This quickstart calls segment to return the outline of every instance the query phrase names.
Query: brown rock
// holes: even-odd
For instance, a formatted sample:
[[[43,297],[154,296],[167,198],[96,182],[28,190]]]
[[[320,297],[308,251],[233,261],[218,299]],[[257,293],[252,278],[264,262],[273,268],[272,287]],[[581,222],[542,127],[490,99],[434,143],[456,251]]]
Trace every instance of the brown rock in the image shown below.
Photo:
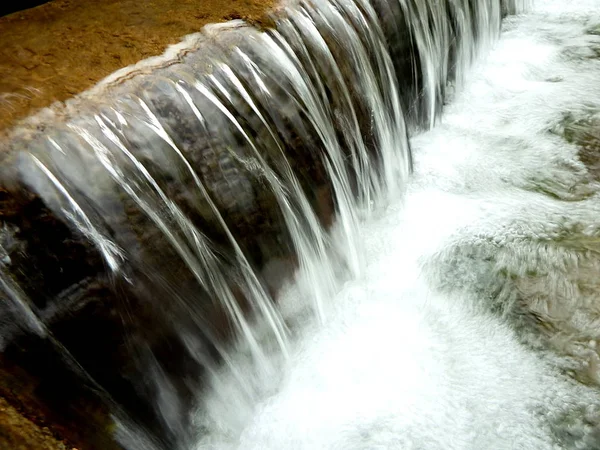
[[[0,397],[0,448],[4,449],[19,450],[70,450],[71,448],[55,438],[48,428],[40,427],[25,417],[16,409],[7,402],[4,398]]]
[[[36,8],[0,17],[0,49],[4,49],[0,65],[0,131],[13,126],[15,122],[56,101],[63,101],[88,88],[116,70],[147,57],[161,54],[167,46],[178,42],[182,36],[200,31],[204,24],[242,17],[256,21],[273,5],[273,0],[249,0],[245,2],[224,2],[220,0],[166,0],[147,2],[132,0],[71,1],[67,0],[55,0]]]

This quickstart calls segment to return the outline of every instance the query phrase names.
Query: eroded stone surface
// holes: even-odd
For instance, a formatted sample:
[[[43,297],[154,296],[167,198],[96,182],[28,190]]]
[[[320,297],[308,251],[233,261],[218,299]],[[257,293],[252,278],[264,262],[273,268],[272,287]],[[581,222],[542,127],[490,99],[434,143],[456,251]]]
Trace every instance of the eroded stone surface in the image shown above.
[[[11,127],[15,122],[56,101],[64,101],[85,90],[116,70],[148,57],[161,54],[167,46],[178,42],[184,35],[198,32],[205,24],[235,19],[259,20],[274,3],[270,0],[246,0],[234,1],[204,0],[200,2],[193,0],[162,0],[141,3],[129,0],[112,0],[96,2],[65,0],[54,0],[46,4],[0,18],[0,131]]]
[[[51,434],[47,428],[41,428],[26,418],[7,402],[4,398],[0,397],[0,448],[15,450],[29,450],[33,449],[46,450],[71,450],[71,448],[59,441]]]

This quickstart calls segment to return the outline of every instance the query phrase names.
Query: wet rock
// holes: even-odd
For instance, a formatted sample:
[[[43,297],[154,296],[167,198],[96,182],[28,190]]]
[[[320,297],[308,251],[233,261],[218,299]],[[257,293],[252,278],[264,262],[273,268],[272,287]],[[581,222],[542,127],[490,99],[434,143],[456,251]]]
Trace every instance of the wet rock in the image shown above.
[[[473,240],[459,241],[436,258],[431,267],[440,263],[444,269],[437,268],[430,273],[432,282],[442,290],[449,289],[449,284],[437,275],[443,273],[446,278],[452,278],[452,290],[460,286],[478,303],[474,306],[502,317],[523,343],[548,359],[568,377],[590,386],[600,386],[600,354],[598,344],[600,337],[599,279],[600,267],[600,233],[596,223],[576,217],[553,217],[542,223],[529,223],[527,228],[520,223],[517,214],[512,218],[506,218],[501,239],[491,233]]]
[[[593,35],[600,36],[600,24],[596,24],[598,25],[590,26],[592,27],[588,28],[587,33]]]
[[[26,418],[4,399],[0,397],[0,447],[13,450],[28,450],[32,449],[47,450],[70,450],[70,448],[55,438],[47,428],[40,427]]]
[[[552,132],[561,136],[568,142],[577,146],[579,158],[587,168],[591,178],[595,181],[600,181],[600,113],[593,107],[578,114],[571,112],[565,113],[562,120],[552,130]]]

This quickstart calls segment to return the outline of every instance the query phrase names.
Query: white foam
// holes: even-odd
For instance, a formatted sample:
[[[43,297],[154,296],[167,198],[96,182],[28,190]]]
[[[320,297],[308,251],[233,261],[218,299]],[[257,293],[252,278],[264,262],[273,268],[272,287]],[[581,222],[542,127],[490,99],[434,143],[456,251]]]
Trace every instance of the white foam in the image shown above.
[[[527,260],[530,240],[555,238],[566,227],[565,220],[579,224],[591,234],[600,212],[597,193],[567,202],[539,193],[540,185],[567,197],[583,178],[586,170],[576,157],[576,148],[548,131],[568,111],[578,111],[593,104],[600,110],[600,61],[568,58],[563,51],[598,42],[598,37],[584,34],[586,27],[600,22],[600,0],[538,2],[533,13],[508,19],[502,39],[471,75],[463,91],[454,98],[438,128],[413,139],[416,170],[405,204],[393,203],[383,216],[361,227],[365,250],[366,275],[349,283],[331,302],[325,326],[307,324],[299,337],[289,365],[271,380],[260,379],[240,354],[237,378],[227,371],[215,374],[212,392],[207,393],[198,421],[204,432],[197,449],[317,450],[322,449],[562,449],[552,428],[564,412],[579,405],[590,408],[598,404],[598,393],[561,376],[549,361],[522,345],[508,323],[486,311],[486,300],[470,287],[479,273],[480,260],[452,259],[450,249],[487,240],[521,249]],[[457,293],[437,294],[421,270],[423,263],[452,286]],[[443,272],[451,264],[462,265],[452,272]],[[290,296],[289,303],[307,301]],[[573,424],[574,433],[586,431]],[[549,250],[547,259],[558,257]]]

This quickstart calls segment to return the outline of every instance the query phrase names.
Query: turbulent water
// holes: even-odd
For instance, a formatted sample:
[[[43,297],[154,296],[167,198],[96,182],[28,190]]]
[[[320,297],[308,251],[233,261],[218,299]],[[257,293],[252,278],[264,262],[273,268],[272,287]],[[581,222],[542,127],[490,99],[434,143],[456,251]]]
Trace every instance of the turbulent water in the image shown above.
[[[269,31],[235,22],[193,36],[162,59],[120,74],[59,113],[45,111],[31,127],[14,135],[25,142],[2,176],[35,192],[50,210],[96,249],[83,257],[64,271],[35,278],[42,285],[33,290],[27,283],[39,267],[15,260],[19,229],[6,223],[0,231],[0,288],[18,321],[0,320],[1,349],[23,328],[40,336],[52,336],[51,324],[95,296],[123,322],[128,361],[110,359],[113,347],[97,345],[100,364],[78,343],[55,343],[104,396],[119,423],[118,438],[127,449],[462,449],[600,449],[600,379],[597,341],[600,337],[599,280],[600,159],[592,152],[600,139],[587,130],[600,125],[600,0],[538,1],[455,0],[451,1],[319,0],[286,3]]]
[[[415,171],[404,203],[393,198],[382,216],[361,224],[358,235],[363,245],[364,276],[348,282],[327,304],[327,319],[323,325],[305,324],[276,387],[264,382],[242,351],[234,361],[236,373],[226,370],[214,374],[212,392],[206,397],[196,420],[209,433],[198,442],[196,449],[509,449],[600,448],[600,398],[598,391],[576,383],[560,369],[573,368],[572,350],[595,362],[598,328],[598,301],[597,260],[598,219],[600,211],[597,181],[591,180],[575,148],[550,131],[561,125],[567,112],[584,118],[600,111],[600,61],[592,55],[600,47],[600,39],[588,31],[600,21],[600,1],[538,1],[530,13],[505,20],[502,38],[469,76],[465,88],[452,99],[438,127],[413,139]],[[519,313],[525,311],[572,324],[554,333],[569,344],[557,344],[559,356],[546,354],[534,328],[520,322]],[[294,306],[307,301],[290,288],[287,301]],[[525,281],[515,286],[505,277],[507,270]],[[515,294],[525,303],[515,314]],[[577,310],[591,313],[573,319]],[[246,395],[248,391],[265,393],[260,397]],[[598,378],[598,365],[589,368]]]

